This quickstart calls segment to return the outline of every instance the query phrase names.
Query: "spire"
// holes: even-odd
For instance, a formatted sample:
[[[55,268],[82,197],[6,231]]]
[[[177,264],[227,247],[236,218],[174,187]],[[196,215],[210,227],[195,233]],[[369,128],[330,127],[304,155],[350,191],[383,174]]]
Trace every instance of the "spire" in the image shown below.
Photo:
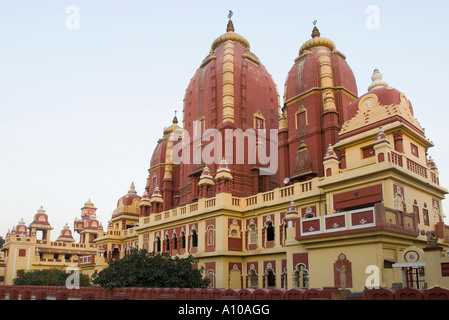
[[[384,132],[383,128],[380,126],[378,130],[378,134],[376,136],[375,140],[375,144],[379,144],[383,142],[390,143],[388,138]]]
[[[371,77],[372,82],[370,86],[368,87],[368,91],[381,87],[387,87],[388,85],[389,84],[382,80],[382,75],[377,68],[374,71],[372,76]]]
[[[225,31],[229,32],[233,32],[235,31],[232,20],[231,19],[233,15],[233,12],[230,10],[228,14],[228,16],[229,20],[227,26],[227,30]]]
[[[329,159],[334,158],[338,160],[338,158],[334,150],[332,145],[330,143],[328,147],[328,148],[325,154],[324,159],[325,160]]]
[[[137,193],[135,189],[135,188],[133,181],[130,187],[130,191],[129,189],[128,194],[135,194]]]
[[[177,111],[175,109],[175,115],[172,121],[173,124],[177,124],[178,122],[177,116],[176,115]]]

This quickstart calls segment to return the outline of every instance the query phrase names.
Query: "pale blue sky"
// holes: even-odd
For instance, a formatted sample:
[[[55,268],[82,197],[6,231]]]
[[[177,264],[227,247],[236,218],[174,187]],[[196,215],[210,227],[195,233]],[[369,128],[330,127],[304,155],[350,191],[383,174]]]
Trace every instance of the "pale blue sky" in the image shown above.
[[[55,240],[66,221],[73,230],[73,220],[80,215],[80,209],[90,197],[98,209],[97,216],[105,227],[119,199],[134,181],[139,194],[143,191],[151,154],[164,128],[170,124],[176,109],[181,113],[185,89],[215,39],[225,32],[228,10],[234,11],[233,21],[236,31],[250,42],[251,48],[272,75],[282,98],[285,79],[302,44],[310,38],[313,20],[317,19],[321,35],[334,41],[338,50],[345,54],[358,82],[359,95],[365,93],[373,70],[379,68],[386,82],[406,94],[412,102],[416,117],[426,130],[426,136],[436,144],[429,152],[440,168],[440,183],[449,187],[449,171],[444,162],[449,157],[446,124],[449,113],[446,104],[449,46],[447,39],[449,2],[445,0],[417,1],[298,1],[219,1],[55,0],[0,0],[0,197],[1,201],[0,232],[1,237],[22,218],[29,224],[38,208],[43,205],[54,228],[51,238]],[[75,30],[66,29],[66,8],[72,4],[79,8],[80,28]],[[370,15],[365,11],[370,4],[379,7],[379,29],[369,29],[365,24]]]

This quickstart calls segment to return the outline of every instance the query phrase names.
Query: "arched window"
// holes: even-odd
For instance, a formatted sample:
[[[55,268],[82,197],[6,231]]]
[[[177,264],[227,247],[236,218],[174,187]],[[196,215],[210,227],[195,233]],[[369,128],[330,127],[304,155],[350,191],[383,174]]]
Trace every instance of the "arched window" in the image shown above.
[[[248,226],[248,235],[249,233],[248,239],[248,243],[251,244],[257,244],[258,238],[257,232],[257,228],[255,224],[252,224]]]
[[[309,286],[309,272],[304,264],[301,263],[296,266],[294,273],[293,271],[293,286],[297,288],[308,288]]]
[[[270,268],[266,270],[265,277],[265,287],[267,288],[271,287],[275,287],[276,285],[276,279],[275,274],[272,268]]]
[[[248,278],[247,276],[248,282],[248,288],[258,288],[258,276],[255,270],[256,269],[251,269],[248,274]]]
[[[214,226],[211,225],[207,227],[206,236],[207,241],[207,245],[214,245],[215,237],[215,231]]]

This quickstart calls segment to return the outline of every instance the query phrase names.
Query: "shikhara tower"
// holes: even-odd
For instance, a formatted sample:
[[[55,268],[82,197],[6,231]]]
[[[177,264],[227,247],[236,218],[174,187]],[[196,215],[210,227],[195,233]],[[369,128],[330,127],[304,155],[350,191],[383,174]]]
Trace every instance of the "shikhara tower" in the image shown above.
[[[248,162],[249,153],[253,152],[246,143],[243,149],[236,149],[237,141],[225,141],[225,130],[240,130],[245,133],[247,129],[263,129],[267,132],[278,128],[279,98],[276,86],[272,78],[256,55],[250,51],[250,44],[245,38],[235,32],[233,22],[229,19],[225,33],[213,42],[209,53],[193,76],[185,92],[182,127],[190,136],[190,161],[178,165],[171,162],[173,158],[170,154],[175,143],[169,139],[171,133],[179,128],[177,116],[173,121],[173,125],[166,129],[153,154],[146,189],[149,195],[157,188],[162,192],[163,202],[162,208],[166,210],[174,206],[184,205],[198,200],[202,192],[199,186],[202,174],[206,167],[204,163],[194,163],[194,153],[203,151],[210,142],[201,141],[199,151],[194,139],[199,136],[198,131],[204,132],[211,128],[216,129],[221,133],[223,156],[226,142],[234,145],[232,160],[226,164],[233,178],[226,181],[210,181],[204,185],[210,197],[217,193],[217,184],[226,184],[235,196],[247,196],[269,190],[279,185],[278,174],[267,176],[260,173],[261,164]],[[220,167],[221,159],[209,165],[207,169],[215,176]],[[238,153],[243,153],[244,161],[237,161]]]

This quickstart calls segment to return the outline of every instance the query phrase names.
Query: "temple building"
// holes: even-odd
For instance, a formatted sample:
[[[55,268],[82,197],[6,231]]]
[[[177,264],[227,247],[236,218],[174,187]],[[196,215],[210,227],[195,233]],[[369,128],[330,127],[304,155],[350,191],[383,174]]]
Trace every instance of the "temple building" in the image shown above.
[[[445,225],[442,202],[448,190],[440,186],[438,169],[429,152],[433,144],[414,115],[412,104],[405,94],[385,81],[377,68],[371,76],[372,83],[363,94],[359,95],[354,75],[343,54],[332,40],[324,38],[315,25],[311,36],[300,48],[286,77],[282,106],[276,84],[260,60],[250,49],[249,41],[235,32],[233,21],[229,19],[225,33],[214,41],[186,88],[181,123],[175,115],[171,124],[163,130],[151,157],[144,190],[140,197],[132,184],[127,194],[120,198],[105,231],[96,219],[94,206],[89,200],[81,210],[81,218],[74,221],[74,230],[80,234],[80,244],[75,244],[65,228],[56,242],[46,249],[50,227],[47,218],[31,224],[27,235],[20,223],[6,238],[5,251],[4,283],[10,283],[20,261],[20,268],[44,267],[42,260],[56,251],[77,258],[77,264],[84,273],[92,274],[106,267],[110,259],[119,259],[133,247],[182,257],[193,255],[205,269],[211,288],[312,288],[335,287],[357,291],[365,289],[371,271],[375,269],[374,286],[423,288],[433,285],[449,288],[448,258],[445,251],[449,249],[449,226]],[[426,269],[434,257],[442,260],[439,275]],[[42,230],[43,238],[38,242],[33,239],[35,230]],[[273,171],[267,158],[274,155],[276,167]],[[20,240],[24,231],[29,242]],[[18,255],[24,249],[25,256]]]

